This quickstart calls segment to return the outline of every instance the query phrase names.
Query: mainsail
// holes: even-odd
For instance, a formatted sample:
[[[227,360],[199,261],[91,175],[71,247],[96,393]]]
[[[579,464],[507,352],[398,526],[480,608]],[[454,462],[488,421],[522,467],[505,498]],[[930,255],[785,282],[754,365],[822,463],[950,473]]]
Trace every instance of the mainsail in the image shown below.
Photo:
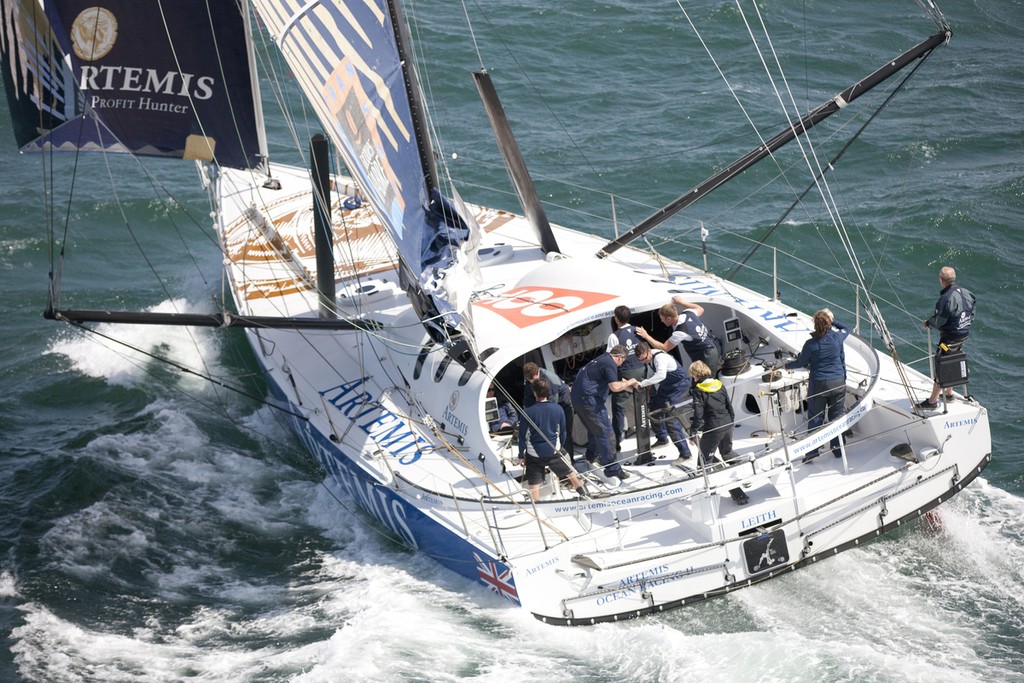
[[[455,262],[457,245],[468,237],[468,230],[450,201],[443,199],[436,188],[436,174],[429,142],[420,128],[423,115],[418,100],[418,85],[408,60],[403,57],[400,33],[405,29],[394,7],[384,0],[347,3],[254,0],[252,4],[276,41],[318,117],[359,186],[395,242],[402,260],[403,277],[412,293],[428,292],[430,300],[413,298],[422,318],[441,313],[444,327],[455,327],[460,321],[440,284],[444,272]]]
[[[262,164],[243,16],[236,0],[46,0],[0,0],[4,78],[18,145],[25,151],[100,151],[209,160],[225,166],[248,168]]]

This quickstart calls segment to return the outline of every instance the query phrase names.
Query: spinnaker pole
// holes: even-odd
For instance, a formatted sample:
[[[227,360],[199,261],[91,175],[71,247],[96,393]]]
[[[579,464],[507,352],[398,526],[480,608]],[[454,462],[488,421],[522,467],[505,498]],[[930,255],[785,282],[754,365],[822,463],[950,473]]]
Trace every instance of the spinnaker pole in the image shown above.
[[[634,228],[606,244],[596,255],[600,258],[605,258],[705,196],[844,107],[917,59],[925,57],[939,45],[949,41],[952,33],[948,26],[884,65],[866,77],[817,107],[801,119],[766,142],[736,160],[638,224]]]

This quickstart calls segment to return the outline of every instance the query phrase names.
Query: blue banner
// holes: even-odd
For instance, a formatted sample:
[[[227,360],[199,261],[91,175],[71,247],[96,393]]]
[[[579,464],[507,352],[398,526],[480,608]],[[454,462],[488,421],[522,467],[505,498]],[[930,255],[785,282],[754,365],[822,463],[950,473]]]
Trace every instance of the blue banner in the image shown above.
[[[51,0],[45,6],[53,36],[72,65],[68,75],[59,63],[62,55],[32,50],[35,35],[27,28],[20,29],[19,59],[34,74],[45,74],[53,94],[60,94],[58,106],[30,93],[34,106],[49,117],[27,149],[92,150],[127,152],[139,155],[211,159],[223,165],[244,168],[259,165],[255,117],[243,18],[236,0]],[[20,22],[25,28],[31,24],[26,3],[4,0],[20,7]],[[32,31],[51,35],[46,27],[36,26]]]

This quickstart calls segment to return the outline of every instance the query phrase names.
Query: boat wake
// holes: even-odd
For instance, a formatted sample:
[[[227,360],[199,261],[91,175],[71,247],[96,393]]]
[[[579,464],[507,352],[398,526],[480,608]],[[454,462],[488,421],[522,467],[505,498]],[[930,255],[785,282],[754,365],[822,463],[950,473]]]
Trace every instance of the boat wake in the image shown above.
[[[432,672],[438,679],[472,674],[477,680],[507,680],[509,675],[559,670],[562,681],[595,680],[599,672],[666,681],[690,679],[699,673],[743,679],[754,666],[768,679],[817,681],[866,676],[881,680],[1010,679],[1024,664],[1013,634],[1023,631],[1024,501],[981,480],[941,509],[941,530],[928,534],[924,522],[775,581],[650,619],[595,627],[582,638],[579,631],[552,629],[419,553],[409,552],[350,503],[341,506],[313,473],[294,468],[275,442],[254,440],[244,428],[195,420],[191,405],[161,398],[145,408],[145,420],[108,429],[69,454],[79,465],[61,484],[69,489],[90,481],[92,503],[75,502],[41,539],[39,575],[48,575],[55,588],[83,597],[58,611],[38,601],[9,573],[0,579],[0,600],[20,612],[20,624],[11,633],[17,670],[28,680],[178,680],[189,677],[223,680],[395,680]],[[272,421],[265,407],[243,421],[265,428]],[[115,366],[106,381],[120,382],[125,374]]]

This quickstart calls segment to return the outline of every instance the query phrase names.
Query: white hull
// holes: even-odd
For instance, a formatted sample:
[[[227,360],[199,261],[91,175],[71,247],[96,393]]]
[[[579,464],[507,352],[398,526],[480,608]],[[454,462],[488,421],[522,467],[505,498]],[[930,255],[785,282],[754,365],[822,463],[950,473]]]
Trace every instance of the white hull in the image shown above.
[[[468,372],[431,341],[398,284],[393,255],[368,208],[342,209],[346,186],[339,178],[334,210],[338,305],[344,317],[360,321],[366,329],[342,331],[249,330],[248,338],[277,398],[294,413],[293,428],[329,474],[329,480],[407,543],[552,623],[577,624],[627,618],[683,605],[774,577],[880,535],[945,501],[979,474],[991,456],[987,410],[963,399],[923,418],[912,411],[912,399],[927,397],[932,380],[906,367],[912,394],[901,385],[895,364],[855,336],[847,342],[849,415],[808,436],[801,405],[807,375],[793,372],[769,378],[759,363],[774,361],[772,351],[797,352],[808,335],[810,319],[780,303],[686,265],[626,247],[604,261],[593,257],[605,240],[555,226],[555,236],[566,258],[545,260],[523,218],[477,207],[476,217],[485,234],[479,251],[482,282],[472,286],[474,342],[485,371]],[[654,311],[679,291],[706,308],[704,321],[720,333],[724,320],[737,317],[746,338],[769,340],[754,352],[749,369],[723,379],[738,415],[733,447],[748,461],[692,475],[669,463],[671,446],[657,450],[655,464],[626,468],[635,476],[613,490],[598,473],[587,474],[593,498],[583,499],[549,481],[543,488],[544,500],[534,505],[517,478],[516,449],[508,436],[489,435],[484,417],[485,396],[492,374],[536,350],[547,365],[605,345],[612,309],[623,303],[637,313]],[[222,235],[236,307],[241,315],[315,317],[318,312],[308,173],[275,166],[282,190],[267,190],[250,184],[248,173],[226,171],[212,187],[222,219]],[[828,439],[852,429],[842,460],[828,454]],[[740,485],[751,499],[745,507],[733,504],[728,492]],[[892,448],[908,442],[917,457],[893,457]],[[824,456],[804,465],[802,455],[824,443]],[[637,444],[624,440],[622,458],[629,460]],[[257,217],[249,207],[265,207]]]

